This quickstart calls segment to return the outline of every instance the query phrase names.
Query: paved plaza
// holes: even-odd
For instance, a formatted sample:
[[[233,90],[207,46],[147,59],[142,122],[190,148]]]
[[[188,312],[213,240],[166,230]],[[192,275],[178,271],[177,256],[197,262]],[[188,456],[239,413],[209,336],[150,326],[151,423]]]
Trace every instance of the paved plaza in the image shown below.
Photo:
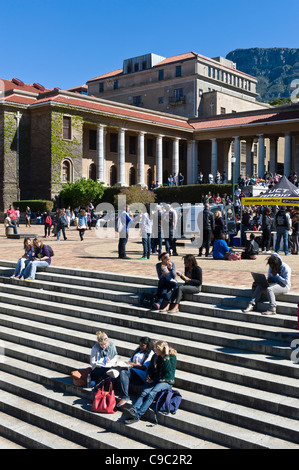
[[[131,235],[127,244],[127,254],[131,259],[123,260],[118,259],[118,234],[112,230],[109,234],[109,238],[98,238],[94,228],[85,232],[84,241],[80,241],[79,234],[74,226],[67,230],[67,239],[65,242],[62,236],[58,242],[56,236],[43,240],[52,246],[55,255],[52,259],[52,266],[58,266],[71,267],[109,272],[116,272],[156,277],[155,265],[158,260],[156,255],[152,255],[150,260],[143,260],[139,259],[142,255],[142,248],[141,237],[137,234],[136,238]],[[203,270],[203,282],[210,284],[231,285],[241,287],[250,287],[252,283],[251,271],[266,273],[268,269],[266,263],[267,255],[260,254],[256,260],[226,261],[220,261],[205,257],[197,258],[199,264]],[[23,239],[7,239],[2,228],[0,236],[0,259],[5,260],[16,261],[23,253]],[[292,287],[291,292],[299,292],[299,256],[293,255],[286,256],[281,252],[282,259],[289,264],[292,270]],[[181,257],[187,253],[198,254],[198,249],[190,244],[187,240],[184,247],[182,242],[178,243],[178,257],[173,257],[177,270],[183,270],[183,262]],[[32,225],[29,229],[20,224],[19,233],[28,235],[35,234],[42,238],[44,232],[44,225]]]

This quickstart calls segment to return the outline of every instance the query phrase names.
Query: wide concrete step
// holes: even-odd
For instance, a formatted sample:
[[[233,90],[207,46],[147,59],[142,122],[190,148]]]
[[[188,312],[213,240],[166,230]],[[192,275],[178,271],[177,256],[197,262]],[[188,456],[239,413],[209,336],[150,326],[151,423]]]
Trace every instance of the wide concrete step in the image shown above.
[[[92,347],[95,341],[95,333],[99,327],[106,331],[110,338],[114,339],[120,347],[121,354],[131,354],[139,340],[141,334],[149,336],[154,340],[158,340],[162,336],[155,330],[160,328],[156,321],[152,324],[141,322],[140,328],[135,329],[131,326],[126,327],[109,323],[97,322],[96,317],[94,320],[78,319],[74,320],[68,316],[57,314],[44,313],[35,310],[22,308],[16,315],[10,305],[2,303],[4,313],[0,314],[0,323],[2,327],[0,333],[1,339],[8,339],[15,336],[13,331],[20,331],[28,337],[33,334],[33,341],[39,342],[39,336],[61,341],[64,345],[65,342],[72,343],[75,337],[77,346]],[[219,364],[226,363],[240,365],[257,370],[269,371],[274,374],[281,374],[292,377],[298,377],[299,369],[298,364],[293,364],[287,359],[280,358],[278,362],[267,356],[267,350],[262,356],[261,351],[257,354],[233,347],[223,347],[219,348],[217,344],[203,343],[196,340],[188,340],[168,335],[165,329],[163,336],[174,347],[181,351],[181,357],[186,355],[186,360],[178,363],[178,367],[189,371],[192,363],[193,372],[201,373],[200,359],[216,360]],[[132,345],[130,351],[122,346],[124,340]],[[79,358],[79,350],[75,348],[74,355]],[[27,312],[32,320],[25,317]]]
[[[142,277],[134,275],[84,270],[79,269],[51,266],[48,268],[41,268],[36,275],[36,279],[54,281],[55,279],[63,283],[65,281],[70,284],[84,285],[95,288],[108,287],[112,285],[114,290],[119,290],[137,292],[156,289],[157,285],[157,277]],[[251,297],[251,289],[246,289],[235,286],[228,286],[217,284],[209,284],[203,283],[201,292],[197,294],[187,295],[186,298],[201,302],[200,298],[210,293],[212,298],[216,297],[220,301],[224,300],[224,304],[230,299],[238,298],[236,302],[242,302],[242,308],[244,303],[246,304]],[[276,296],[279,308],[280,300],[286,305],[293,304],[297,304],[299,293],[290,291],[290,293]],[[0,276],[9,277],[12,273],[16,263],[9,261],[0,261]]]
[[[221,448],[222,446],[193,435],[193,433],[187,434],[174,428],[171,423],[177,416],[165,417],[168,422],[166,427],[156,425],[154,433],[146,423],[141,421],[133,426],[127,426],[123,423],[125,418],[120,411],[113,414],[106,414],[92,413],[91,408],[93,395],[89,392],[89,398],[80,397],[65,393],[66,388],[62,375],[56,372],[55,377],[51,377],[47,370],[36,366],[26,373],[26,364],[21,376],[16,375],[21,361],[11,360],[14,367],[14,375],[1,371],[0,376],[1,388],[12,394],[18,394],[21,398],[26,397],[29,403],[36,403],[39,414],[43,415],[46,420],[49,416],[54,418],[54,410],[60,409],[62,424],[55,418],[53,426],[62,433],[63,422],[70,428],[69,433],[73,438],[81,439],[81,431],[83,441],[85,436],[86,445],[90,448],[139,449],[162,448],[185,449],[208,448]],[[34,376],[39,379],[39,383],[31,381]],[[70,424],[78,422],[78,426],[74,427]],[[76,391],[78,388],[70,387]]]
[[[0,435],[0,450],[17,450],[26,449],[25,447]],[[1,417],[0,419],[1,421]]]
[[[220,346],[229,347],[233,343],[235,348],[243,349],[281,357],[288,358],[290,354],[290,350],[289,345],[276,339],[273,340],[263,339],[256,341],[249,336],[234,334],[227,332],[209,330],[206,328],[193,328],[191,333],[188,328],[183,327],[179,328],[173,323],[171,327],[167,326],[167,329],[173,329],[170,333],[176,336],[178,330],[182,329],[185,333],[186,340],[191,337],[195,340],[205,342],[212,342]],[[78,294],[78,290],[76,293],[61,293],[54,290],[48,290],[49,286],[46,288],[28,290],[27,286],[19,286],[15,287],[9,284],[2,284],[1,289],[0,298],[2,302],[12,292],[23,297],[33,297],[40,301],[54,301],[57,303],[66,303],[80,307],[85,305],[86,301],[86,297]],[[99,294],[102,299],[89,299],[89,305],[94,308],[103,308],[103,302],[100,301],[103,299],[106,306],[110,301],[110,307],[113,303],[117,303],[117,310],[120,312],[123,306],[121,302],[117,302],[117,296],[106,291],[101,290]],[[160,326],[163,330],[163,321]]]
[[[2,435],[26,448],[35,449],[84,449],[84,447],[52,433],[45,429],[34,425],[7,413],[0,411],[0,431]],[[13,403],[18,399],[20,406],[24,406],[24,401],[18,397],[1,390],[0,407],[1,405],[1,411],[5,406],[3,401],[7,400],[10,401],[10,409],[13,409]],[[25,402],[25,406],[29,406],[29,404]],[[30,407],[31,409],[32,403],[30,403]]]

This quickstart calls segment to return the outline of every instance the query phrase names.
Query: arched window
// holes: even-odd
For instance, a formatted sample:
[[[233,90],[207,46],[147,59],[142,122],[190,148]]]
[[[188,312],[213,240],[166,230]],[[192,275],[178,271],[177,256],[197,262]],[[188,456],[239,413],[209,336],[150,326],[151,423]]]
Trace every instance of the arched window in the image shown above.
[[[129,186],[134,186],[136,183],[136,171],[134,167],[131,167],[129,171]]]
[[[96,166],[93,162],[91,165],[90,163],[89,170],[89,179],[93,179],[91,180],[96,181]]]
[[[151,168],[150,167],[147,171],[147,185],[148,189],[150,189],[153,182],[153,173]]]
[[[110,168],[110,186],[114,186],[117,182],[117,169],[115,165],[112,165]]]
[[[71,164],[69,160],[64,160],[62,163],[62,170],[61,179],[62,183],[66,183],[71,181]]]

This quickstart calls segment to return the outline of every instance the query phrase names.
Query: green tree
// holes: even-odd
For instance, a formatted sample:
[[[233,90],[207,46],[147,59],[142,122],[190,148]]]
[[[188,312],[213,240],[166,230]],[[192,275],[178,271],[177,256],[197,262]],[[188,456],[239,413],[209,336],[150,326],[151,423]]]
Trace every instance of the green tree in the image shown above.
[[[59,194],[60,198],[63,200],[66,205],[70,205],[73,209],[74,208],[80,205],[87,205],[91,202],[96,205],[104,194],[104,187],[103,183],[96,182],[91,179],[82,178],[72,183],[70,182],[65,184]]]
[[[114,196],[114,206],[118,208],[118,197],[121,196],[125,196],[126,200],[125,198],[127,204],[140,203],[144,205],[147,204],[154,203],[156,199],[156,195],[151,191],[141,187],[137,186],[130,186],[132,187],[122,188],[119,193]]]

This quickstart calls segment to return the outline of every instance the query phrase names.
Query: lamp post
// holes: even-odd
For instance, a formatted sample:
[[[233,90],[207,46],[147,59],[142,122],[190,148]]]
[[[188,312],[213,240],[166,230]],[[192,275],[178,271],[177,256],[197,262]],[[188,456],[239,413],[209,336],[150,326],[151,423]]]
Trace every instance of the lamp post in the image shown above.
[[[233,204],[235,201],[235,188],[234,190],[235,184],[235,169],[236,157],[234,156],[231,157],[232,171],[232,190]]]

